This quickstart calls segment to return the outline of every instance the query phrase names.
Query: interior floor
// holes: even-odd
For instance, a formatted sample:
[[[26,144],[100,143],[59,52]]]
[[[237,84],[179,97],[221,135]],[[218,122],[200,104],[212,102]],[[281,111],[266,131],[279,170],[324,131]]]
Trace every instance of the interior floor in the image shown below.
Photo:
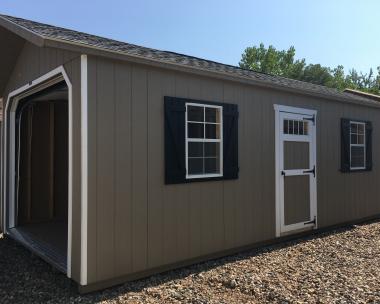
[[[66,273],[67,265],[67,222],[63,221],[51,221],[49,222],[45,222],[28,224],[10,229],[11,236],[18,240],[36,254],[59,269],[62,272]]]

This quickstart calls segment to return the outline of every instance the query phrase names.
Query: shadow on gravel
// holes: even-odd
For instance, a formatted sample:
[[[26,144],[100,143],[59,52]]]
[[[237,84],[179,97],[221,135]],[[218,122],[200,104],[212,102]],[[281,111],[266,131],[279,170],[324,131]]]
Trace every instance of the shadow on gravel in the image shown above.
[[[122,295],[130,292],[139,293],[142,289],[156,286],[172,280],[180,279],[192,275],[196,275],[204,271],[227,264],[274,251],[283,248],[302,243],[315,238],[323,238],[336,233],[340,233],[354,229],[354,226],[347,227],[317,234],[278,244],[259,248],[226,257],[197,264],[187,267],[155,275],[148,278],[132,282],[116,287],[86,295],[79,295],[75,284],[69,280],[66,276],[58,272],[38,257],[34,255],[11,239],[0,235],[0,295],[1,303],[96,303],[101,301],[110,302]]]

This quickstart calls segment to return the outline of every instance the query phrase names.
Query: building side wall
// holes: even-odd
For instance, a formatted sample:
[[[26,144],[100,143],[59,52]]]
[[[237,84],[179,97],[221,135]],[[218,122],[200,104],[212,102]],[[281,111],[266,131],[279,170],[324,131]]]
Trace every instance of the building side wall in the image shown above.
[[[80,54],[67,51],[49,48],[40,48],[30,43],[26,42],[20,54],[7,84],[4,96],[6,101],[8,94],[18,88],[62,65],[63,65],[67,74],[71,81],[73,89],[73,144],[74,148],[73,159],[73,226],[72,253],[72,278],[79,283],[80,277],[80,270],[81,226],[80,222],[81,206],[81,174],[80,155],[81,139],[80,134],[81,123],[80,119],[81,107],[81,77]]]
[[[218,252],[275,238],[275,125],[273,104],[279,104],[314,109],[318,110],[317,123],[317,154],[318,226],[324,227],[366,217],[380,213],[380,189],[377,185],[380,175],[380,111],[376,109],[288,93],[146,66],[93,57],[89,57],[89,120],[88,165],[89,170],[88,225],[88,284],[95,283],[168,265]],[[164,96],[171,96],[221,102],[236,103],[239,107],[239,153],[240,175],[239,180],[200,182],[178,185],[164,185]],[[340,174],[340,121],[342,117],[369,120],[373,122],[373,170],[369,172]]]

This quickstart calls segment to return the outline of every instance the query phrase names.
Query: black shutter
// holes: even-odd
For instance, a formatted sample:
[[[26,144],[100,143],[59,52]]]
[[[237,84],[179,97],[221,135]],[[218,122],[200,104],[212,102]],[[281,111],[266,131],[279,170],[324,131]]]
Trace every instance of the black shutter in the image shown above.
[[[165,109],[165,184],[171,184],[182,183],[186,182],[185,146],[185,101],[169,97],[165,97],[164,105]]]
[[[344,172],[349,172],[350,170],[350,120],[348,119],[342,118],[341,121],[341,171]]]
[[[366,170],[372,170],[372,123],[370,122],[366,122],[366,140],[365,138],[366,144]]]
[[[224,104],[223,107],[223,171],[223,179],[237,179],[239,171],[238,158],[238,118],[239,114],[237,105],[231,104]]]

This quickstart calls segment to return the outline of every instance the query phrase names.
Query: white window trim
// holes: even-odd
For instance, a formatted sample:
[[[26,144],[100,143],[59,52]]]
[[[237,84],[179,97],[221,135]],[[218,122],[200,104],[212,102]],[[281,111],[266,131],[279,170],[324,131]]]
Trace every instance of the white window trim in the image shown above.
[[[366,123],[364,122],[354,121],[350,121],[350,146],[349,150],[350,148],[349,154],[350,152],[350,170],[361,170],[366,169]],[[352,151],[351,147],[356,147],[363,147],[364,149],[364,166],[358,167],[352,167],[351,164],[351,151]],[[363,144],[352,144],[351,141],[351,134],[352,136],[351,129],[351,124],[363,125],[364,132],[363,136],[364,136]]]
[[[217,177],[223,177],[223,107],[214,105],[207,104],[191,103],[186,103],[185,126],[185,146],[186,154],[185,152],[186,172],[186,179],[212,178]],[[220,157],[219,162],[220,173],[216,174],[188,174],[188,146],[189,142],[212,142],[219,143],[219,153]],[[192,139],[188,137],[188,123],[216,124],[220,124],[220,139],[210,139],[202,138],[204,139],[196,138]],[[205,122],[205,116],[204,118],[204,122],[197,122],[188,120],[188,106],[194,106],[206,108],[212,108],[219,109],[220,117],[220,123],[211,123]],[[204,128],[204,132],[206,132],[206,128]],[[204,117],[206,112],[204,111]]]

